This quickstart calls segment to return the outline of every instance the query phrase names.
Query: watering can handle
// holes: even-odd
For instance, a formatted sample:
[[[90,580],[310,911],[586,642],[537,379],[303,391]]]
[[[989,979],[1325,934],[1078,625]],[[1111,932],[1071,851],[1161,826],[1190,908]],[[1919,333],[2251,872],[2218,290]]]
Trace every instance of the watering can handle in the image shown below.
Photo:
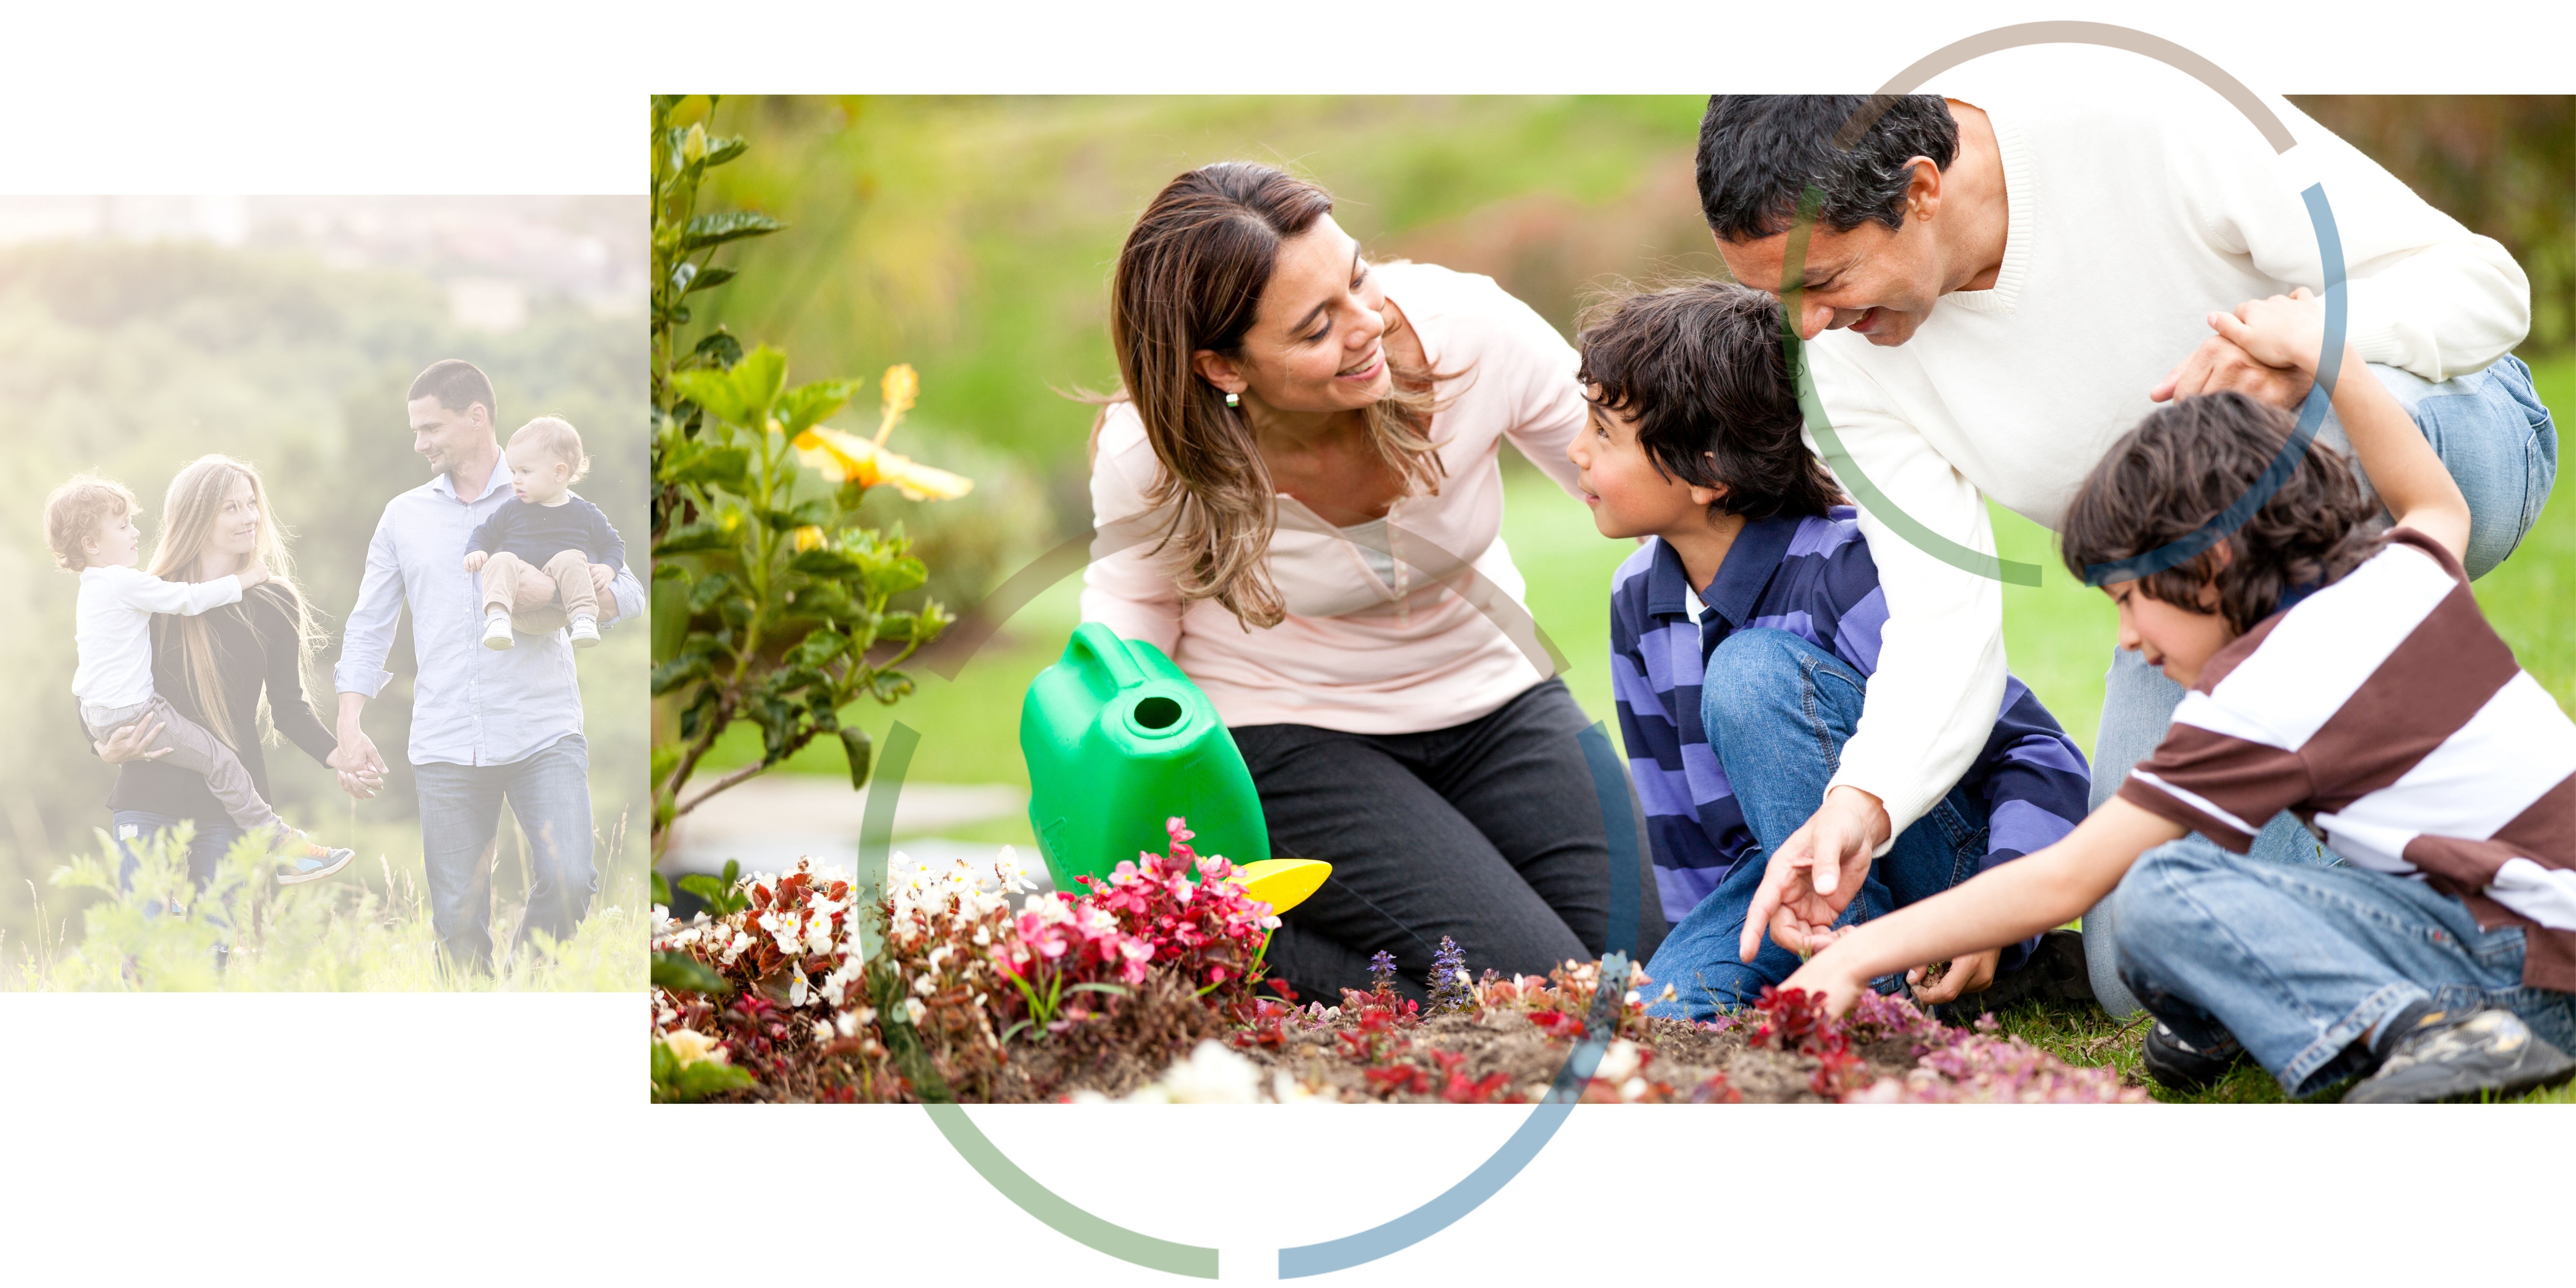
[[[1131,657],[1124,642],[1105,624],[1092,622],[1080,624],[1072,634],[1069,651],[1086,653],[1096,659],[1118,689],[1123,690],[1136,687],[1144,683],[1147,678]]]

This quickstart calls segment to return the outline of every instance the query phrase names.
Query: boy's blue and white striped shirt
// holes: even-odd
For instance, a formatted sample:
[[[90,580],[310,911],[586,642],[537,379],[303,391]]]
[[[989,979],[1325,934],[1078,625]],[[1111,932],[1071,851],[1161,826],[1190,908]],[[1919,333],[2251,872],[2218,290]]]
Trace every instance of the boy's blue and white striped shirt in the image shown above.
[[[1850,506],[1820,516],[1771,518],[1745,524],[1711,583],[1705,607],[1693,621],[1694,594],[1677,552],[1652,538],[1619,566],[1611,594],[1611,668],[1618,716],[1632,774],[1647,820],[1662,905],[1668,920],[1677,922],[1722,881],[1736,861],[1758,848],[1701,724],[1700,694],[1709,654],[1738,628],[1785,629],[1835,655],[1866,676],[1875,672],[1887,611],[1877,572]],[[2090,776],[2082,754],[2025,685],[2008,676],[1999,718],[1964,783],[1988,808],[1987,868],[2064,837],[2086,812]]]

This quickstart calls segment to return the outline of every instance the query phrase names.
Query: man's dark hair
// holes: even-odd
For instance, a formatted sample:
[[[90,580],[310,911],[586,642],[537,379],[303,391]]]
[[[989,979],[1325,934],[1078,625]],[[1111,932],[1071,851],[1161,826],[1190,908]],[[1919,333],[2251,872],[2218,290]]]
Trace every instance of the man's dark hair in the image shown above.
[[[435,396],[440,405],[451,411],[462,412],[477,402],[484,406],[496,429],[499,422],[497,403],[491,383],[485,373],[473,364],[462,359],[448,359],[436,362],[421,372],[411,384],[406,401]]]
[[[1945,172],[1957,153],[1958,128],[1942,97],[1935,95],[1897,96],[1850,148],[1837,146],[1837,133],[1873,100],[1865,95],[1712,95],[1701,124],[1696,161],[1697,184],[1706,222],[1719,238],[1729,241],[1756,240],[1786,231],[1794,220],[1805,188],[1812,184],[1823,190],[1820,223],[1841,233],[1873,220],[1894,231],[1902,227],[1911,158],[1925,157]]]
[[[2063,562],[2080,581],[2088,566],[2118,562],[2165,546],[2198,530],[2254,488],[2295,427],[2287,412],[2231,391],[2188,398],[2153,412],[2116,444],[2081,486],[2061,525]],[[2217,610],[2240,635],[2275,612],[2287,591],[2331,584],[2378,551],[2386,540],[2368,524],[2380,507],[2364,497],[2346,458],[2327,445],[2312,442],[2287,479],[2248,521],[2187,562],[2139,578],[2147,595],[2198,612],[2203,587],[2216,587]]]
[[[1792,375],[1785,362],[1780,305],[1766,292],[1710,280],[1612,299],[1588,311],[1577,340],[1581,353],[1578,382],[1598,386],[1598,404],[1634,420],[1638,441],[1661,472],[1695,485],[1727,489],[1711,510],[1759,519],[1780,515],[1820,515],[1843,498],[1828,472],[1800,438],[1803,422]]]

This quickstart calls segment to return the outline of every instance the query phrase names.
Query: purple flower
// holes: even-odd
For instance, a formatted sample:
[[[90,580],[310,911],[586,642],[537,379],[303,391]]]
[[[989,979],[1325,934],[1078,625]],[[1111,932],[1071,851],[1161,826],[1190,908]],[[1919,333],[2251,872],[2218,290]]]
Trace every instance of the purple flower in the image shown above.
[[[1397,970],[1397,966],[1392,953],[1381,949],[1371,957],[1370,968],[1374,989],[1381,991],[1388,989]]]
[[[1473,1008],[1475,998],[1472,980],[1466,968],[1463,952],[1450,937],[1443,935],[1428,982],[1430,989],[1428,1009],[1434,1014]]]

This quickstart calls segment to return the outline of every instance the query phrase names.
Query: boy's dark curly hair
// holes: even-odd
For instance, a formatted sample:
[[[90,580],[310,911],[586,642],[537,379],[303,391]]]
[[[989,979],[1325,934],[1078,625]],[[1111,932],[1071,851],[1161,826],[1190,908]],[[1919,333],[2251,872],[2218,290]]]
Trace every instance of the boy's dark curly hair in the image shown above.
[[[2127,559],[2184,538],[2231,506],[2257,483],[2295,427],[2289,413],[2231,391],[2188,398],[2152,413],[2120,440],[2086,479],[2066,513],[2061,530],[2061,554],[2067,567],[2080,581],[2087,567]],[[2201,611],[2203,587],[2216,588],[2216,610],[2239,635],[2272,614],[2290,589],[2332,584],[2379,550],[2387,539],[2367,523],[2380,510],[2364,497],[2349,463],[2334,449],[2313,441],[2288,478],[2248,521],[2190,560],[2140,578],[2141,588],[2156,600]]]
[[[1587,311],[1576,340],[1582,355],[1577,382],[1598,387],[1597,405],[1635,420],[1638,441],[1662,473],[1695,485],[1727,489],[1711,510],[1755,519],[1822,514],[1844,498],[1824,466],[1804,444],[1796,388],[1784,354],[1780,305],[1764,292],[1725,282],[1705,281],[1610,299]]]

